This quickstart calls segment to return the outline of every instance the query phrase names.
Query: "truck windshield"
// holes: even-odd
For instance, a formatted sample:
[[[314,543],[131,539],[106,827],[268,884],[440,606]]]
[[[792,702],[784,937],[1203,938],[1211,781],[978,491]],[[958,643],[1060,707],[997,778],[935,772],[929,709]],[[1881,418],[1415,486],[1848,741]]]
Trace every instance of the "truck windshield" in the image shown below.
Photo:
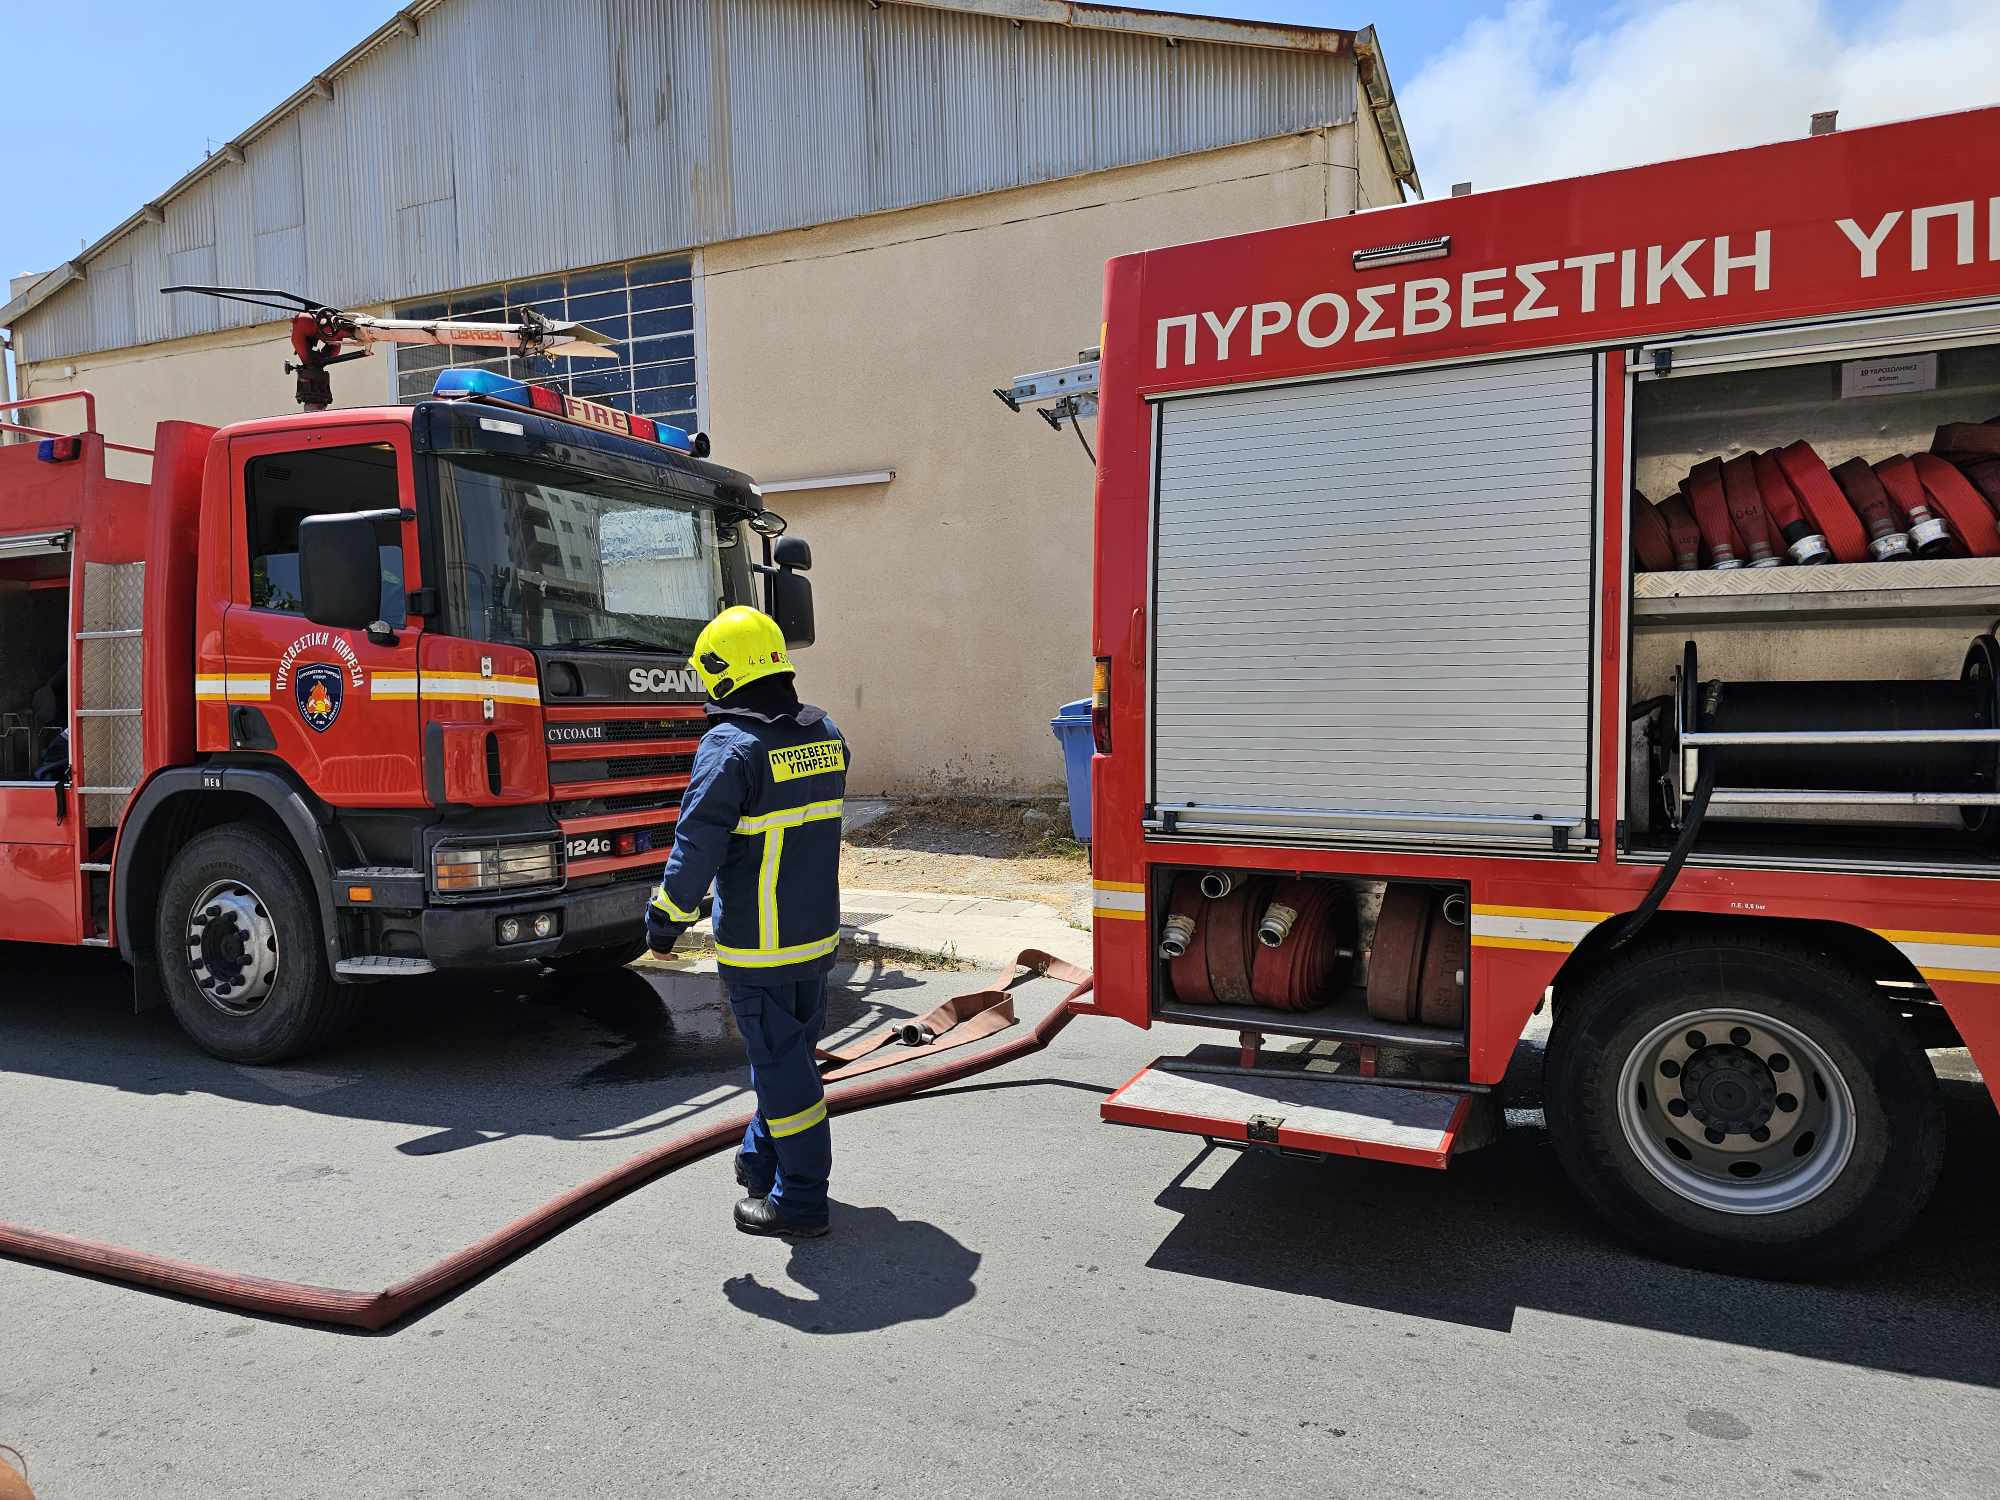
[[[743,570],[734,523],[719,528],[711,511],[668,495],[569,469],[462,455],[439,459],[438,482],[443,537],[448,556],[441,581],[450,629],[471,638],[518,645],[650,649],[686,654],[702,626],[726,603],[725,575]]]

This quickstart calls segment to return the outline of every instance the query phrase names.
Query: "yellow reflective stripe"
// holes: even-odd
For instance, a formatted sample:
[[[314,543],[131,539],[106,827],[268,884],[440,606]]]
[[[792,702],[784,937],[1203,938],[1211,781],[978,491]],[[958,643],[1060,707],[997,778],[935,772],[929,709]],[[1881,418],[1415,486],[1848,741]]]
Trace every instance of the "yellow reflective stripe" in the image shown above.
[[[831,954],[838,945],[838,932],[823,939],[783,948],[746,949],[715,945],[715,954],[720,961],[736,967],[773,967],[806,961]]]
[[[664,886],[656,887],[651,904],[654,908],[664,912],[675,922],[692,923],[700,920],[698,912],[685,911],[674,904],[666,892]]]
[[[842,817],[843,803],[837,799],[740,819],[733,832],[742,835],[753,835],[777,828],[795,827],[808,822]]]
[[[785,834],[784,827],[775,827],[763,833],[764,849],[758,877],[759,948],[766,950],[776,949],[780,944],[778,905],[778,884]]]
[[[828,1112],[824,1097],[809,1108],[794,1115],[767,1119],[767,1124],[771,1135],[775,1138],[789,1137],[819,1125],[827,1119]]]

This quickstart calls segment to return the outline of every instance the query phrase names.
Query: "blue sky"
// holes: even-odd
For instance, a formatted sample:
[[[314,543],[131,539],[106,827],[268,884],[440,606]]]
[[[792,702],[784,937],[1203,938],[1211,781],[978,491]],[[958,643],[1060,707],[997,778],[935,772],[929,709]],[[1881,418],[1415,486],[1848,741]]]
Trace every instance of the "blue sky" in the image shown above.
[[[1160,7],[1326,26],[1376,24],[1431,193],[1464,176],[1487,186],[1799,133],[1811,108],[1841,106],[1844,124],[2000,99],[2000,82],[1985,81],[2000,47],[1990,0],[1206,0],[1164,0]],[[161,6],[157,0],[83,0],[38,8],[35,20],[6,36],[7,85],[0,89],[0,137],[14,146],[18,187],[0,210],[0,275],[46,269],[95,239],[331,62],[395,11],[386,0],[206,0],[199,6]],[[1902,56],[1884,60],[1883,48],[1900,37],[1914,37]]]

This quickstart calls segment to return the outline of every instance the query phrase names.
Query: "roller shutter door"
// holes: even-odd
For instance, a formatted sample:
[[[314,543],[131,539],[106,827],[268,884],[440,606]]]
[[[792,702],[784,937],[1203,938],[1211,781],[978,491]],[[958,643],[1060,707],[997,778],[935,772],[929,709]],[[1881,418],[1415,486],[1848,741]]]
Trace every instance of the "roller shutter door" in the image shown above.
[[[1588,809],[1594,437],[1594,358],[1565,355],[1189,397],[1164,404],[1159,437],[1153,658],[1153,813],[1157,826],[1390,832],[1550,843],[1552,826],[1580,831]]]

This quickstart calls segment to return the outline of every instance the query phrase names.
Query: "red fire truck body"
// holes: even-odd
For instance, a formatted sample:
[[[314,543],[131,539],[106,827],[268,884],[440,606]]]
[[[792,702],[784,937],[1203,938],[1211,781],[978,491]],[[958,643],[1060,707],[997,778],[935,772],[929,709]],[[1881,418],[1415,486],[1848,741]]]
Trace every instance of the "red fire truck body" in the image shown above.
[[[1635,572],[1635,530],[1701,464],[1801,445],[1875,469],[1930,449],[1972,474],[2000,407],[2000,112],[1989,109],[1399,208],[1121,257],[1107,266],[1096,516],[1094,648],[1100,663],[1095,773],[1096,1007],[1141,1027],[1169,1019],[1243,1032],[1242,1045],[1154,1064],[1104,1105],[1105,1118],[1225,1140],[1440,1166],[1498,1128],[1495,1093],[1534,1014],[1552,1003],[1546,1106],[1558,1154],[1594,1207],[1663,1254],[1787,1275],[1868,1252],[1908,1224],[1935,1174],[1941,1135],[1923,1047],[1963,1042],[1988,1081],[2000,1078],[2000,856],[1991,836],[1996,721],[1985,645],[2000,613],[2000,567],[1973,514],[1931,558]],[[1319,881],[1343,888],[1312,994],[1259,982],[1253,929],[1266,901],[1297,909]],[[1642,928],[1630,916],[1656,886],[1668,892]]]
[[[225,1057],[268,1062],[322,1042],[349,1011],[357,982],[534,961],[581,973],[622,964],[643,950],[643,905],[666,855],[703,717],[701,683],[685,661],[695,633],[719,606],[765,598],[801,642],[810,638],[809,553],[789,538],[752,563],[749,537],[781,528],[747,477],[692,455],[705,441],[546,389],[457,370],[451,399],[270,418],[220,428],[161,423],[147,484],[110,479],[88,394],[15,403],[59,414],[65,399],[85,404],[83,432],[59,436],[0,409],[0,427],[26,439],[0,445],[0,940],[117,947],[137,971],[142,1004],[164,997],[196,1040]]]

